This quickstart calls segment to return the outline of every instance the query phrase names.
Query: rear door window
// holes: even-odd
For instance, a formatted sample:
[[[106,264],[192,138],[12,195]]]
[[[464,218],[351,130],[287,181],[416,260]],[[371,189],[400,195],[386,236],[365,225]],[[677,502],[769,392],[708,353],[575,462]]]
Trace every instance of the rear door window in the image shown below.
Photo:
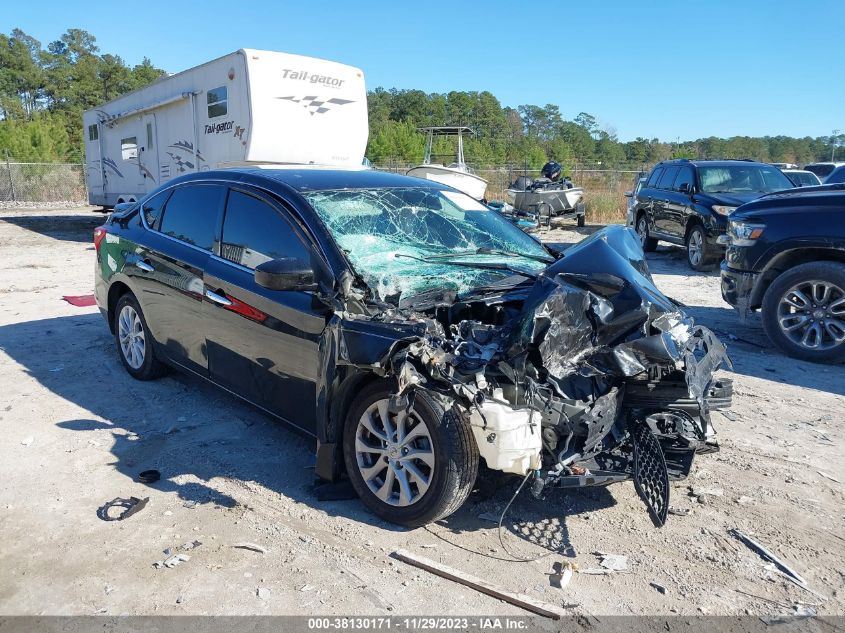
[[[210,251],[213,247],[218,214],[226,192],[226,187],[212,184],[194,184],[179,187],[175,189],[166,204],[160,222],[160,232],[197,247]]]
[[[675,179],[680,169],[678,166],[671,166],[666,168],[657,185],[659,189],[671,190]]]
[[[299,233],[288,219],[279,211],[257,197],[238,190],[230,190],[222,231],[221,257],[233,262],[249,268],[254,268],[264,262],[274,259],[292,258],[307,262],[310,261],[309,251]]]
[[[661,176],[664,170],[663,168],[656,168],[652,173],[649,178],[646,184],[647,187],[652,188],[656,187],[657,183]]]
[[[686,184],[691,187],[694,182],[694,173],[691,167],[687,166],[683,166],[679,171],[674,181],[674,189],[679,192],[681,185]]]

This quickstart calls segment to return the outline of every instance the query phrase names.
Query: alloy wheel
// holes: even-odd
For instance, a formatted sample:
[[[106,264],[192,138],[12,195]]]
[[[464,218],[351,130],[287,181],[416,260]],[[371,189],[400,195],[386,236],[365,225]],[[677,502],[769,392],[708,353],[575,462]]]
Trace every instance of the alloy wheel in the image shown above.
[[[644,215],[639,220],[637,224],[637,233],[640,239],[641,245],[644,245],[648,237],[647,221]]]
[[[837,285],[828,281],[816,280],[808,280],[797,284],[791,288],[782,296],[778,305],[778,323],[783,333],[795,344],[810,350],[819,351],[831,349],[845,343],[845,291]]]
[[[426,493],[432,481],[435,465],[434,449],[428,426],[412,411],[401,410],[395,413],[389,411],[387,398],[374,403],[363,413],[357,425],[355,441],[355,454],[358,468],[364,482],[378,499],[392,506],[405,507],[417,503]]]
[[[131,305],[125,305],[120,312],[118,322],[118,334],[121,351],[128,365],[133,369],[138,369],[143,365],[146,351],[144,329],[139,315]]]
[[[697,230],[693,230],[689,237],[688,244],[688,255],[690,263],[694,266],[698,266],[701,262],[702,258],[702,237],[700,231]]]

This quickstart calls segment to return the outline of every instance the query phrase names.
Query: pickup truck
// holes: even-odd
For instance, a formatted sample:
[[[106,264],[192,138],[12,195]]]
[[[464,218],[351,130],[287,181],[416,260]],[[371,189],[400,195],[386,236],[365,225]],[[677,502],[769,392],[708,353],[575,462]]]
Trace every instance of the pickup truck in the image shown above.
[[[763,327],[769,339],[789,356],[814,362],[836,363],[845,361],[845,184],[801,188],[768,195],[741,206],[729,216],[727,232],[719,241],[727,247],[725,258],[721,264],[721,289],[723,298],[738,310],[743,321],[751,311],[760,310]]]

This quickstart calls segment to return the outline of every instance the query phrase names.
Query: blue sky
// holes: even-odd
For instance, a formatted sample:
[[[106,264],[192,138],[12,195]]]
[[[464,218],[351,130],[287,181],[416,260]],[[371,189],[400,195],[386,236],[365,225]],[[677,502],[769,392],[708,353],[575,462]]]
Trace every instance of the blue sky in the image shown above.
[[[409,3],[378,1],[247,2],[208,0],[201,2],[77,2],[36,0],[30,3],[8,3],[0,13],[3,33],[18,27],[47,44],[70,27],[84,28],[95,35],[102,52],[114,53],[135,64],[146,55],[166,71],[175,72],[245,46],[317,56],[356,65],[364,70],[368,87],[418,88],[430,93],[457,90],[489,90],[505,105],[557,103],[566,119],[586,110],[626,141],[638,136],[673,141],[709,136],[760,135],[823,136],[835,128],[845,131],[845,74],[841,58],[845,1],[743,0],[573,2],[435,1]]]

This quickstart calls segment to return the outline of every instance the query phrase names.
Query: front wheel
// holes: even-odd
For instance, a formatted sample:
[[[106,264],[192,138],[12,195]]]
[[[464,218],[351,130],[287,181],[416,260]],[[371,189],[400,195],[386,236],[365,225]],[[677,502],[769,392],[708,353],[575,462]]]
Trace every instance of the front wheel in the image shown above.
[[[783,273],[773,281],[765,293],[762,304],[762,322],[767,335],[773,343],[789,356],[813,362],[834,363],[845,361],[845,264],[833,262],[812,262],[797,266]]]
[[[703,227],[699,225],[694,225],[688,233],[686,243],[687,253],[689,266],[694,270],[699,271],[704,271],[711,270],[714,265],[712,261],[711,247],[707,244],[706,235]]]
[[[388,521],[410,527],[418,527],[452,514],[463,504],[473,487],[478,471],[479,455],[469,425],[455,409],[445,410],[438,401],[422,391],[416,392],[411,410],[391,410],[389,403],[392,387],[389,383],[377,382],[365,387],[350,407],[344,424],[343,446],[346,469],[352,485],[365,505],[377,515]]]

